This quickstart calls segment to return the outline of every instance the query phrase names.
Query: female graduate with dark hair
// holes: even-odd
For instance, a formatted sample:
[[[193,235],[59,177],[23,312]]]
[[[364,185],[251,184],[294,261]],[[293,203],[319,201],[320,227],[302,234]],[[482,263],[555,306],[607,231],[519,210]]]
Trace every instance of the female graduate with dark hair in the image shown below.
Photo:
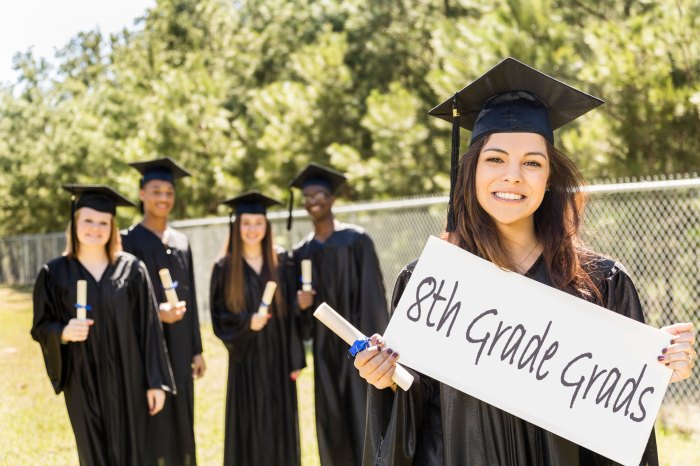
[[[33,294],[34,314],[31,336],[41,345],[49,377],[57,394],[63,391],[70,420],[76,439],[80,465],[131,465],[144,464],[146,446],[145,435],[147,419],[162,409],[166,393],[175,390],[149,278],[144,266],[133,256],[122,251],[115,219],[116,205],[134,205],[107,186],[69,185],[63,187],[79,198],[73,204],[66,254],[49,262],[42,267],[36,281]],[[77,283],[80,279],[86,281],[87,301],[80,304],[77,294]],[[88,318],[83,320],[76,318],[78,307],[85,308]]]
[[[284,252],[275,251],[271,226],[266,217],[266,208],[280,203],[255,191],[251,191],[223,202],[232,208],[235,219],[230,225],[230,232],[225,255],[214,265],[211,281],[211,313],[214,332],[223,342],[229,353],[229,366],[227,391],[224,460],[224,465],[301,465],[300,456],[296,380],[305,363],[302,343],[298,335],[295,319],[295,288],[288,282],[295,273]],[[269,281],[275,282],[277,287],[274,297],[268,302],[266,312],[258,312],[263,299],[263,293]]]
[[[453,182],[446,240],[501,267],[600,305],[637,321],[644,321],[641,304],[632,281],[620,264],[583,248],[578,236],[582,219],[581,176],[573,163],[553,146],[553,130],[598,106],[602,101],[572,88],[513,59],[509,58],[429,113],[453,123]],[[398,391],[391,380],[398,354],[385,346],[379,335],[373,335],[373,349],[359,353],[354,362],[359,372],[374,388],[370,388],[364,464],[419,465],[427,464],[462,465],[612,465],[613,461],[419,373],[409,392]],[[695,356],[693,324],[677,324],[665,328],[672,336],[673,342],[658,359],[673,369],[673,382],[689,377]],[[460,125],[472,131],[470,147],[459,163],[458,175],[454,171],[457,161]],[[394,289],[392,308],[396,306],[415,267],[415,261],[401,272]],[[642,464],[659,464],[653,431],[642,459]]]

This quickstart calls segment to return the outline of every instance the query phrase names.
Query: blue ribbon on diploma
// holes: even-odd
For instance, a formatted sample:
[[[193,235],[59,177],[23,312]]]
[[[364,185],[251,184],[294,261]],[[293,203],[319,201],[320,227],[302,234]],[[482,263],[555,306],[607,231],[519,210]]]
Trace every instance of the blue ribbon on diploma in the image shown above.
[[[90,305],[82,305],[77,303],[73,306],[77,309],[81,308],[85,308],[87,312],[88,311],[91,311],[92,309]]]
[[[366,339],[356,340],[350,348],[349,351],[349,357],[354,358],[360,352],[366,349],[371,346],[370,338],[364,338]]]
[[[173,281],[171,287],[167,288],[163,286],[164,290],[173,290],[177,288],[178,286],[178,281]]]

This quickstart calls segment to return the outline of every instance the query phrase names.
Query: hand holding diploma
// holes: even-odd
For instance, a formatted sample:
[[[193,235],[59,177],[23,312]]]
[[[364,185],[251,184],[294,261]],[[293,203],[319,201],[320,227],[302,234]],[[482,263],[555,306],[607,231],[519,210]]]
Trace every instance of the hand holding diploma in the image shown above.
[[[61,335],[61,341],[65,343],[70,342],[78,342],[85,341],[89,334],[90,326],[94,324],[94,320],[90,319],[81,320],[73,317],[64,328]]]
[[[169,303],[160,303],[159,308],[159,312],[160,320],[165,323],[171,324],[179,321],[184,318],[186,311],[186,304],[183,300],[175,304],[174,306]]]
[[[361,376],[377,388],[384,388],[391,387],[394,391],[397,385],[405,391],[409,389],[413,381],[413,376],[404,368],[396,363],[398,359],[398,354],[389,349],[384,350],[380,349],[384,344],[379,335],[374,335],[370,340],[329,306],[324,302],[314,311],[314,316],[353,348],[357,345],[366,348],[359,351],[355,356],[355,366],[359,371]]]
[[[302,283],[302,289],[297,292],[297,303],[300,310],[305,310],[312,306],[314,300],[315,292],[312,287],[312,264],[311,260],[306,259],[301,261]]]
[[[183,319],[186,311],[186,303],[183,301],[179,301],[176,291],[178,284],[172,280],[169,270],[164,268],[158,271],[166,297],[168,303],[161,303],[159,306],[160,316],[160,320],[165,323],[171,324]]]

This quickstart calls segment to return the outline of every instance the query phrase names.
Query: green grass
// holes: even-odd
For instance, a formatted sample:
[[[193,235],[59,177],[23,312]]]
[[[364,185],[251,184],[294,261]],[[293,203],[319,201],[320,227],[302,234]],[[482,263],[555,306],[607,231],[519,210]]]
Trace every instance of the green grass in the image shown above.
[[[32,323],[30,290],[0,286],[0,392],[2,399],[0,406],[0,465],[65,465],[78,464],[75,443],[62,396],[55,396],[46,375],[39,347],[28,334]],[[216,339],[209,326],[203,326],[202,332],[207,368],[206,377],[196,382],[195,419],[198,461],[201,466],[220,465],[223,459],[224,425],[224,408],[227,373],[227,356],[223,345]],[[700,463],[700,407],[665,406],[657,422],[657,436],[662,465],[692,465]],[[313,373],[310,367],[303,371],[298,383],[302,453],[302,461],[305,466],[319,465],[315,431],[313,404]],[[310,356],[307,363],[313,365]]]

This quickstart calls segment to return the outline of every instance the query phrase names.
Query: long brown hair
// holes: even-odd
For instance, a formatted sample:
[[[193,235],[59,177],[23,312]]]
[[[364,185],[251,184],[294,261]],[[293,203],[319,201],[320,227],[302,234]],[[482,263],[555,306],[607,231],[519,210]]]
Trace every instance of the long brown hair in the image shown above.
[[[229,311],[236,313],[256,310],[246,309],[245,296],[245,278],[244,269],[243,246],[240,229],[240,216],[237,216],[232,227],[232,246],[227,241],[226,252],[226,258],[224,262],[225,296],[226,305]],[[276,312],[280,315],[284,315],[286,311],[279,280],[278,261],[274,246],[272,228],[267,218],[265,218],[266,232],[262,240],[263,266],[261,272],[261,276],[264,282],[273,281],[278,284],[274,299]]]
[[[110,222],[110,237],[105,247],[109,263],[113,265],[116,261],[117,256],[122,250],[121,237],[116,222],[115,216],[112,216]],[[72,238],[71,228],[69,223],[66,233],[66,247],[62,255],[69,257],[67,258],[75,259],[79,249],[80,249],[80,242],[76,240],[76,251],[73,250],[71,238]],[[78,222],[81,210],[82,209],[77,209],[74,215],[73,222]]]
[[[541,204],[534,214],[534,224],[536,237],[543,246],[543,260],[550,279],[555,287],[562,290],[570,290],[582,298],[602,301],[600,291],[582,265],[594,257],[583,248],[580,232],[586,200],[580,188],[584,183],[581,173],[569,158],[545,140],[550,166],[548,189]],[[455,231],[444,235],[448,241],[481,257],[505,269],[514,270],[515,266],[501,241],[496,224],[484,209],[479,205],[476,194],[476,170],[480,153],[487,140],[488,135],[473,143],[460,161],[458,176],[453,198],[456,223]]]

